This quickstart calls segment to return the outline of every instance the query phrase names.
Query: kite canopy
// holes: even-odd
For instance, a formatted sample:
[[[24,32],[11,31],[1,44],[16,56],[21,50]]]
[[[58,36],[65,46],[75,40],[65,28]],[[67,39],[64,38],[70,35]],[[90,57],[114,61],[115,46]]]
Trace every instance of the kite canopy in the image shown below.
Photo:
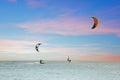
[[[35,47],[35,49],[38,53],[39,51],[39,46],[43,43],[37,43]]]
[[[67,61],[70,62],[72,61],[70,59],[68,55]]]
[[[92,17],[94,22],[94,23],[91,29],[93,29],[97,27],[98,23],[98,19],[96,17]]]

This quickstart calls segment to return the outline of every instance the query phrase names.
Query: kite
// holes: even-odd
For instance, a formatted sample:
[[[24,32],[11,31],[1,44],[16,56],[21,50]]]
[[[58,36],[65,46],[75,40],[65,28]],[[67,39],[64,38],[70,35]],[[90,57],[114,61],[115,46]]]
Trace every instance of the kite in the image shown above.
[[[98,19],[96,17],[92,17],[94,22],[94,23],[91,29],[95,29],[97,27],[98,23]]]

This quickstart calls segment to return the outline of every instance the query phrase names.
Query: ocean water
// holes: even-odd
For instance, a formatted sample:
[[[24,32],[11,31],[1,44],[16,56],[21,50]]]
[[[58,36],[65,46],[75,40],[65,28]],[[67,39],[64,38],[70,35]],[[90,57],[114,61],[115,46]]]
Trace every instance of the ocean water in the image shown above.
[[[70,62],[72,63],[65,62],[49,61],[44,64],[39,64],[39,62],[35,61],[28,61],[18,62],[14,61],[10,62],[11,61],[7,62],[0,62],[0,80],[120,80],[120,63],[118,62]]]

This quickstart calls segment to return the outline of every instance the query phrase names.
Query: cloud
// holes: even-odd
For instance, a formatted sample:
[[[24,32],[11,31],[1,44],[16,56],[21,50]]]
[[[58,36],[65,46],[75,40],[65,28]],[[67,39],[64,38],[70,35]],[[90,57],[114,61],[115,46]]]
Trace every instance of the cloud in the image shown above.
[[[0,45],[1,43],[0,48],[0,52],[11,53],[24,53],[28,52],[31,48],[30,46],[33,46],[35,42],[33,41],[26,41],[12,40],[0,40]],[[28,50],[28,51],[27,52],[27,50]]]
[[[102,22],[99,27],[97,31],[95,32],[106,34],[111,34],[109,33],[115,34],[119,36],[120,34],[120,27],[119,29],[120,22],[119,24],[120,20],[109,20],[111,21]],[[103,23],[103,24],[102,25],[102,23]]]
[[[35,57],[37,61],[38,58],[39,60],[39,55],[42,56],[46,56],[46,59],[57,60],[62,60],[66,58],[68,56],[69,56],[73,59],[71,60],[79,60],[94,61],[120,61],[120,54],[117,54],[105,52],[99,51],[97,50],[93,51],[94,49],[94,47],[93,48],[91,47],[90,49],[77,47],[78,48],[71,47],[73,48],[67,47],[53,47],[45,46],[41,45],[40,49],[40,53],[36,54],[38,52],[36,52],[34,47],[36,42],[32,41],[27,41],[11,40],[0,40],[0,61],[1,59],[4,60],[8,59],[11,60],[10,58],[13,57],[12,59],[17,60],[18,57],[21,60],[29,60],[27,59],[32,60],[30,59],[34,60],[33,57]],[[90,44],[91,45],[85,45],[87,46],[95,46],[95,43],[94,45]],[[38,56],[33,55],[35,54]],[[29,58],[26,57],[30,56],[29,57]],[[14,57],[15,55],[15,59]]]
[[[48,0],[45,1],[41,0],[25,0],[27,5],[32,8],[40,7],[44,5]]]
[[[80,55],[83,57],[81,58],[89,61],[120,61],[120,54],[113,54],[106,52],[99,52],[92,54],[93,53],[89,54],[84,54]]]
[[[0,40],[0,45],[1,43],[0,48],[0,52],[11,53],[19,54],[20,53],[22,54],[31,53],[29,54],[33,53],[32,54],[35,53],[36,53],[35,48],[35,46],[37,42],[33,41],[27,41],[13,40]],[[43,53],[51,53],[58,54],[56,53],[63,54],[67,54],[78,53],[79,51],[79,49],[77,48],[71,48],[57,47],[48,47],[50,46],[46,44],[48,43],[43,43],[43,45],[40,45],[43,47],[40,47],[40,52]]]
[[[86,31],[89,30],[89,27],[88,27],[90,24],[89,20],[88,23],[86,20],[85,22],[83,21],[82,20],[80,17],[72,17],[60,16],[58,17],[53,19],[49,19],[36,21],[29,21],[24,23],[18,24],[15,26],[26,29],[31,32],[35,32],[49,34],[53,34],[68,35],[74,35],[85,34]]]
[[[72,48],[56,47],[48,47],[43,45],[41,45],[40,49],[40,53],[36,52],[35,49],[35,43],[37,43],[33,41],[29,41],[13,40],[0,40],[0,45],[1,43],[0,48],[0,60],[39,60],[40,57],[45,56],[46,56],[46,59],[52,59],[50,60],[57,59],[56,57],[59,57],[59,58],[63,59],[65,57],[67,57],[69,55],[78,54],[79,52],[79,48]],[[48,43],[44,44],[46,45]],[[63,57],[63,58],[62,58],[61,57]]]
[[[41,5],[40,0],[26,0],[27,5],[31,7],[37,7]]]
[[[35,46],[37,42],[33,41],[28,41],[14,40],[2,40],[1,38],[0,42],[1,46],[0,44],[0,52],[11,53],[20,54],[18,53],[23,54],[27,54],[27,53],[31,54],[36,53],[35,48]],[[43,45],[41,45],[40,50],[40,52],[44,54],[44,53],[47,54],[52,54],[57,55],[55,54],[68,55],[83,54],[88,52],[89,51],[90,51],[88,48],[87,52],[85,47],[80,48],[80,47],[73,48],[75,47],[70,47],[56,46],[46,43],[43,43]],[[96,50],[97,49],[91,48],[92,50]]]
[[[26,5],[31,8],[35,8],[39,7],[44,6],[44,3],[45,5],[47,1],[48,3],[48,0],[42,1],[44,0],[22,0],[25,1],[25,5]],[[14,3],[18,1],[16,0],[6,0],[6,1]]]
[[[8,0],[8,2],[16,2],[18,0]]]
[[[33,32],[48,34],[52,34],[67,35],[74,35],[74,36],[78,35],[82,35],[97,34],[113,34],[120,35],[120,30],[119,30],[120,28],[118,27],[120,24],[119,22],[120,20],[118,20],[104,21],[106,22],[102,21],[102,23],[100,19],[100,21],[97,28],[93,30],[91,30],[91,27],[93,24],[92,18],[87,17],[73,16],[60,15],[60,16],[50,19],[43,19],[35,21],[29,21],[18,24],[16,24],[16,26],[27,30],[30,32],[31,32],[35,33]]]

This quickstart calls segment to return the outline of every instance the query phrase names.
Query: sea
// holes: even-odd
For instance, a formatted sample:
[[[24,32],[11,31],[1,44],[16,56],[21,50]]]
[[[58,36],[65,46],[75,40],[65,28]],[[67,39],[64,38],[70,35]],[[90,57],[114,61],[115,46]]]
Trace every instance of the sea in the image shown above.
[[[78,61],[74,61],[70,63],[65,61],[46,61],[45,64],[40,64],[39,61],[0,61],[0,80],[120,80],[120,62],[90,62]]]

